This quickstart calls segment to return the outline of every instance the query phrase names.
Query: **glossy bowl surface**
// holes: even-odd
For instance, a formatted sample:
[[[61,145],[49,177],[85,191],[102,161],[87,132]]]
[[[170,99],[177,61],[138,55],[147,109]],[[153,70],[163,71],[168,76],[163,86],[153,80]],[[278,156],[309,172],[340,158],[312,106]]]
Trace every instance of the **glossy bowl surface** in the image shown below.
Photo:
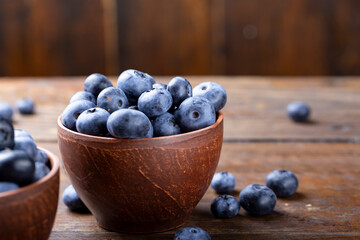
[[[48,239],[52,229],[58,205],[59,185],[59,160],[55,155],[45,149],[38,147],[47,154],[51,164],[51,170],[46,176],[36,182],[18,189],[6,192],[0,193],[0,239],[10,239],[43,240]]]
[[[191,212],[204,195],[211,181],[219,160],[223,137],[223,117],[220,112],[216,123],[206,128],[191,132],[177,135],[143,139],[122,139],[99,137],[82,134],[65,128],[61,122],[61,117],[58,118],[58,141],[64,167],[74,187],[83,201],[93,214],[101,227],[112,231],[132,233],[146,233],[164,231],[172,229],[182,225],[189,217]]]

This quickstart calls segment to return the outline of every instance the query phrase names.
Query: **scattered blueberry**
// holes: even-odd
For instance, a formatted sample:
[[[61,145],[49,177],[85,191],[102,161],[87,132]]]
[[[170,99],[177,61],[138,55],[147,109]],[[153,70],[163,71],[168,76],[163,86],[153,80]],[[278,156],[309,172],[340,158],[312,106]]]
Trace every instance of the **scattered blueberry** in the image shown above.
[[[273,190],[277,197],[287,197],[295,193],[298,187],[298,180],[296,176],[291,171],[285,170],[275,170],[273,171],[267,175],[266,180],[266,186]]]
[[[7,120],[3,118],[0,118],[0,150],[2,150],[6,148],[12,148],[14,145],[15,144],[14,139],[14,129],[12,124]]]
[[[20,187],[16,184],[11,182],[0,182],[0,193],[4,192],[18,189]]]
[[[23,98],[25,99],[21,99],[16,102],[16,106],[18,110],[21,114],[29,115],[30,114],[34,114],[35,110],[35,105],[32,99],[28,98]]]
[[[227,100],[227,95],[225,89],[220,85],[214,82],[204,82],[194,87],[193,92],[193,96],[205,97],[207,99],[213,104],[215,111],[216,112],[217,112],[222,109],[225,105]]]
[[[213,105],[206,98],[198,97],[191,97],[186,99],[182,102],[177,110],[176,109],[175,116],[176,121],[180,126],[182,131],[187,132],[207,127],[215,123],[216,119],[216,114]]]
[[[49,167],[45,164],[41,162],[35,162],[35,170],[33,178],[33,180],[31,181],[35,182],[39,180],[48,174],[50,171]]]
[[[76,130],[76,123],[77,119],[82,112],[88,109],[95,107],[95,104],[89,101],[85,100],[80,100],[72,103],[67,106],[62,114],[61,121],[62,119],[62,124],[66,127],[71,130]]]
[[[80,92],[75,93],[71,98],[69,102],[69,104],[70,104],[76,101],[81,100],[87,100],[93,102],[95,105],[96,103],[96,99],[94,95],[90,92],[82,91],[78,91]]]
[[[142,93],[138,99],[138,109],[144,113],[149,117],[156,117],[166,112],[171,108],[172,104],[173,103],[171,94],[167,91],[168,90],[157,88],[152,89],[152,90]]]
[[[167,112],[155,118],[152,123],[153,124],[154,136],[156,137],[163,136],[167,136],[179,134],[181,133],[180,127],[178,125],[175,120],[175,117],[170,113]]]
[[[248,212],[252,215],[264,215],[268,214],[272,212],[276,204],[277,199],[275,193],[269,188],[265,186],[258,184],[252,184],[245,187],[240,193],[240,205]]]
[[[10,122],[12,122],[13,110],[10,104],[6,102],[1,101],[0,104],[0,117],[5,119],[9,121]]]
[[[39,149],[38,148],[37,153],[34,160],[35,162],[39,162],[44,164],[48,164],[49,160],[45,152]]]
[[[149,74],[139,71],[131,69],[130,69],[121,73],[119,77],[118,78],[117,85],[119,88],[123,90],[127,97],[130,105],[136,105],[139,97],[142,93],[146,91],[151,90],[153,85],[155,81]]]
[[[235,178],[231,173],[227,172],[219,172],[215,174],[211,182],[211,187],[219,194],[223,194],[230,193],[234,190],[235,186],[236,183]]]
[[[151,86],[154,88],[159,88],[167,90],[165,89],[167,89],[167,85],[163,83],[156,83]]]
[[[214,200],[211,205],[211,211],[213,215],[217,218],[223,219],[227,219],[235,217],[238,214],[240,210],[240,204],[238,200],[234,197],[230,195],[222,195],[220,196],[219,196],[215,199]]]
[[[64,203],[71,211],[78,212],[89,212],[88,208],[86,206],[79,197],[73,186],[74,185],[69,185],[64,191],[62,197],[62,199]]]
[[[28,137],[15,137],[15,143],[13,149],[16,150],[20,150],[25,152],[30,159],[34,160],[36,157],[38,149],[33,139],[32,139]]]
[[[110,113],[104,109],[97,107],[93,108],[91,108],[81,113],[76,122],[76,128],[78,132],[90,135],[100,136],[104,136],[108,133],[107,128],[107,121],[110,115]]]
[[[35,164],[33,160],[29,158],[27,154],[23,151],[15,150],[4,150],[0,152],[0,181],[13,182],[20,185],[29,183],[32,181],[35,170]]]
[[[110,116],[107,122],[107,128],[111,135],[117,138],[151,138],[153,135],[153,128],[151,123],[147,116],[143,113],[141,111],[129,109],[120,109],[120,110],[113,112]]]
[[[93,94],[95,98],[97,97],[100,92],[104,89],[108,87],[112,87],[113,86],[109,79],[105,76],[101,74],[97,73],[93,73],[86,78],[84,82],[84,90]]]
[[[209,234],[205,231],[202,229],[198,227],[186,227],[177,231],[174,237],[174,240],[211,240],[211,238]]]
[[[306,104],[302,102],[291,102],[287,107],[287,113],[288,115],[293,121],[298,122],[304,122],[308,121],[309,116],[311,111],[309,106]]]
[[[192,95],[192,87],[188,80],[182,77],[173,77],[169,82],[167,86],[167,89],[171,94],[173,98],[173,100],[174,106],[178,106],[187,98],[191,97]]]
[[[100,93],[97,98],[97,106],[106,110],[110,113],[120,109],[127,108],[128,106],[128,102],[127,98],[125,94],[121,89],[114,87],[109,87],[100,92]]]

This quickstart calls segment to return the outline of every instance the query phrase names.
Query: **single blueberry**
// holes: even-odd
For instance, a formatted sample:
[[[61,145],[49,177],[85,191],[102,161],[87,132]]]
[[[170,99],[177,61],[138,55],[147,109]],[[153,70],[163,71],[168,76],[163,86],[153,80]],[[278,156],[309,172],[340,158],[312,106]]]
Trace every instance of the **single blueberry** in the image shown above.
[[[14,147],[15,142],[14,141],[14,129],[12,123],[7,120],[3,118],[0,118],[0,150],[2,150],[6,148],[10,148]]]
[[[72,103],[67,106],[63,112],[61,117],[62,123],[68,129],[76,131],[76,123],[77,119],[82,112],[88,109],[95,107],[95,104],[89,101],[85,100],[80,100]]]
[[[177,231],[174,237],[174,240],[211,240],[211,238],[209,234],[204,230],[202,228],[196,227],[186,227]]]
[[[27,137],[33,140],[33,138],[29,132],[23,129],[15,129],[14,132],[15,138],[22,137]]]
[[[0,117],[5,119],[9,121],[10,122],[12,122],[13,112],[13,110],[11,106],[8,102],[1,101],[0,104]]]
[[[118,78],[117,84],[118,88],[122,89],[126,95],[129,103],[131,105],[136,105],[139,97],[142,93],[146,91],[151,90],[153,85],[155,81],[149,74],[139,71],[131,69],[130,69],[121,73]]]
[[[45,152],[39,149],[38,148],[37,153],[34,160],[36,162],[40,162],[44,164],[48,164],[49,161],[48,157]]]
[[[274,170],[267,175],[266,180],[266,186],[273,190],[277,197],[287,197],[295,193],[298,187],[298,180],[296,176],[291,171],[285,170]]]
[[[107,128],[107,121],[110,115],[110,113],[104,109],[96,107],[97,108],[92,108],[84,111],[80,115],[77,120],[76,124],[76,128],[78,132],[90,135],[100,136],[104,136],[108,133]]]
[[[82,201],[75,190],[73,186],[74,185],[69,185],[64,191],[62,197],[62,199],[64,203],[71,211],[76,212],[80,212],[84,213],[89,212],[88,208],[86,206]]]
[[[107,124],[107,128],[111,135],[117,138],[151,138],[153,135],[153,128],[151,123],[148,117],[143,113],[141,111],[129,109],[120,109],[120,110],[113,112],[108,119]]]
[[[93,102],[95,105],[96,103],[96,99],[94,95],[90,92],[82,91],[78,91],[80,92],[76,92],[71,98],[69,102],[69,104],[70,104],[76,101],[81,100],[87,100]]]
[[[156,137],[163,136],[167,136],[179,134],[181,133],[181,130],[177,123],[176,124],[175,117],[170,113],[167,112],[155,118],[152,122],[154,132],[154,136]]]
[[[167,89],[167,85],[163,83],[156,83],[152,85],[152,88],[159,88],[167,90],[165,89]]]
[[[252,215],[264,215],[268,214],[272,212],[276,204],[277,199],[275,193],[269,188],[265,186],[258,184],[252,184],[245,187],[240,193],[240,204],[246,211]]]
[[[0,182],[0,193],[8,191],[15,190],[19,188],[19,185],[16,184],[12,182]]]
[[[179,107],[175,112],[175,118],[180,127],[183,132],[188,132],[207,127],[215,123],[216,119],[216,114],[213,106],[210,101],[205,98],[201,97],[191,97],[186,99],[181,103]]]
[[[105,76],[101,74],[97,73],[93,73],[86,78],[84,82],[84,90],[93,94],[95,98],[97,97],[100,92],[104,89],[108,87],[112,87],[113,86],[109,79]]]
[[[192,95],[192,87],[188,80],[182,77],[173,77],[169,82],[167,86],[167,89],[171,94],[173,98],[173,102],[174,106],[178,106],[187,98],[191,97]]]
[[[288,115],[293,121],[298,122],[304,122],[308,121],[309,116],[311,111],[309,106],[305,103],[301,102],[291,102],[287,107],[287,113]]]
[[[29,158],[35,160],[37,153],[38,150],[36,145],[33,139],[26,137],[21,136],[19,137],[15,137],[14,141],[15,143],[12,149],[16,150],[20,150],[25,152]]]
[[[35,169],[34,176],[32,181],[35,182],[39,180],[48,174],[50,171],[49,167],[45,164],[41,162],[35,162]]]
[[[223,194],[230,193],[234,190],[235,186],[236,183],[235,178],[231,173],[227,172],[219,172],[215,174],[211,182],[211,187],[219,194]]]
[[[227,219],[235,217],[239,213],[240,209],[240,204],[238,200],[234,197],[230,195],[221,195],[214,199],[211,205],[211,211],[213,215],[217,218],[223,219]]]
[[[144,113],[149,117],[156,117],[166,112],[171,108],[172,104],[172,97],[170,93],[166,90],[164,89],[155,88],[151,90],[143,93],[142,93],[138,100],[138,109]]]
[[[0,152],[0,181],[13,182],[20,185],[31,183],[34,175],[35,169],[35,164],[33,160],[29,158],[27,154],[23,151],[17,150],[4,150]]]
[[[30,114],[34,114],[35,110],[35,105],[33,100],[29,98],[23,98],[25,99],[21,99],[16,102],[16,106],[18,110],[21,114],[29,115]]]
[[[127,108],[128,106],[128,102],[127,98],[125,94],[121,89],[114,87],[110,87],[105,89],[101,92],[100,93],[97,98],[97,106],[106,110],[110,113],[120,109]]]
[[[213,104],[215,111],[216,112],[217,112],[222,109],[225,105],[227,101],[227,94],[225,90],[222,86],[217,83],[213,82],[204,82],[194,87],[193,92],[193,96],[205,97],[207,99]]]

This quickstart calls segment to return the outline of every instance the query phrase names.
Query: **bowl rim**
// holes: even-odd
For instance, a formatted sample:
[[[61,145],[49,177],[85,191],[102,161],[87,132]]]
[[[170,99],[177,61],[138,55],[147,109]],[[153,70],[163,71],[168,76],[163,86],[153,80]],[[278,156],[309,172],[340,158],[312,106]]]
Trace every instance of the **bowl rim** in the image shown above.
[[[147,138],[130,139],[126,138],[104,137],[85,134],[77,132],[67,128],[62,124],[61,117],[63,115],[59,115],[58,119],[57,120],[58,128],[59,128],[67,134],[76,136],[76,137],[89,140],[91,139],[94,142],[110,143],[133,142],[141,142],[148,141],[173,139],[186,137],[197,136],[205,133],[209,131],[218,127],[223,121],[223,115],[221,111],[218,111],[216,115],[217,117],[215,123],[207,127],[200,129],[184,133],[174,135],[157,137]],[[59,132],[58,130],[58,134],[59,136]]]
[[[60,163],[58,157],[50,151],[42,147],[36,147],[40,150],[44,151],[48,157],[51,164],[51,168],[49,173],[42,178],[35,182],[25,186],[21,187],[18,189],[8,191],[0,193],[0,199],[3,199],[7,197],[11,197],[25,192],[28,191],[30,192],[31,190],[36,188],[37,186],[45,184],[56,175],[59,171],[60,167]]]

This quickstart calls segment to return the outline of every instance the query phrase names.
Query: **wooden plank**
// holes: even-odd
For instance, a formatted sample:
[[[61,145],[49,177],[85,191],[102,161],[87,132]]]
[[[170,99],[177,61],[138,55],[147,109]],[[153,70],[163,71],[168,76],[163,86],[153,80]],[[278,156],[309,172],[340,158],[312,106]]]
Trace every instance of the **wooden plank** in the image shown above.
[[[201,82],[208,81],[218,82],[224,86],[228,94],[228,102],[223,111],[225,120],[224,141],[350,141],[359,141],[360,132],[358,103],[360,102],[360,83],[358,78],[309,78],[227,77],[187,77],[194,86]],[[4,78],[0,79],[0,98],[13,104],[20,98],[28,96],[34,98],[37,104],[38,115],[30,116],[15,115],[15,127],[28,130],[40,141],[56,141],[56,120],[65,108],[71,96],[76,92],[82,90],[82,85],[85,78],[50,78],[16,79]],[[295,100],[306,101],[311,107],[313,111],[310,124],[296,124],[289,120],[285,111],[287,104]],[[156,77],[157,81],[167,83],[171,77]],[[116,76],[112,80],[116,85]]]
[[[360,163],[358,159],[360,149],[358,144],[338,143],[224,143],[217,171],[230,171],[236,178],[237,184],[233,195],[237,197],[242,188],[253,183],[264,184],[266,175],[272,170],[281,168],[293,171],[299,179],[299,189],[292,197],[278,199],[274,212],[270,215],[259,217],[250,216],[241,208],[239,215],[232,219],[224,220],[215,219],[210,212],[211,201],[217,196],[210,187],[204,197],[193,212],[189,221],[183,226],[200,226],[211,234],[212,239],[352,239],[360,237],[360,188],[358,184],[360,177]],[[171,239],[177,230],[173,230],[163,233],[143,235],[128,235],[109,232],[97,226],[92,215],[86,215],[70,213],[59,199],[59,206],[56,220],[50,239],[106,239]],[[47,148],[59,156],[59,151],[56,143],[42,143],[41,146]],[[69,182],[62,168],[61,181],[61,193]]]

